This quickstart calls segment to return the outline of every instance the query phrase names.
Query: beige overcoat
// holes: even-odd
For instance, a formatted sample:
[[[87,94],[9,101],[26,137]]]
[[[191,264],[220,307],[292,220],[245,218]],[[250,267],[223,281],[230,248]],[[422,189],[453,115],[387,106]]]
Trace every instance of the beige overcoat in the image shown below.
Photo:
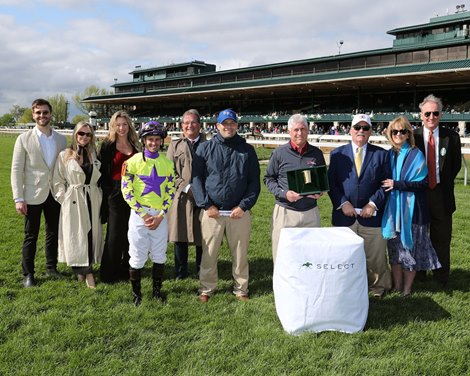
[[[84,184],[86,177],[82,169],[76,160],[72,158],[65,160],[66,149],[60,153],[56,162],[53,177],[53,188],[54,196],[61,205],[61,210],[59,223],[58,262],[66,262],[68,266],[84,267],[89,266],[88,249],[88,233],[92,225],[93,245],[93,263],[100,263],[103,251],[103,232],[100,217],[100,209],[102,198],[102,193],[97,183],[101,175],[100,170],[100,161],[94,158],[92,176],[89,186]],[[87,194],[89,195],[91,206],[91,223],[87,203]]]
[[[196,207],[192,194],[188,194],[184,192],[185,189],[191,181],[192,165],[192,155],[188,139],[182,137],[176,140],[172,140],[167,151],[167,157],[174,162],[175,167],[176,179],[175,187],[176,189],[175,198],[168,214],[169,237],[169,241],[174,242],[186,242],[192,245],[202,245],[202,240],[199,217],[200,209]],[[199,144],[206,141],[205,134],[200,133]]]

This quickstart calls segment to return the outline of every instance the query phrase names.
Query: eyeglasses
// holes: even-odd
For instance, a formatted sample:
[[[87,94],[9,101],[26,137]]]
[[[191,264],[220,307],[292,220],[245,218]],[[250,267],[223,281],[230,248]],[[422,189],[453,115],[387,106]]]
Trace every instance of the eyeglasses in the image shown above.
[[[84,136],[89,137],[93,136],[92,135],[92,133],[85,132],[81,131],[79,131],[78,130],[77,135],[84,137]]]
[[[353,128],[357,131],[361,130],[362,128],[362,130],[367,132],[368,131],[369,131],[371,127],[368,125],[361,126],[359,125],[354,125]]]
[[[400,130],[393,129],[392,131],[391,129],[391,134],[395,136],[399,134],[403,135],[407,135],[408,133],[408,129],[398,129]]]
[[[440,111],[434,111],[432,112],[424,112],[424,116],[427,118],[430,117],[430,116],[432,113],[434,117],[438,117],[440,115]]]

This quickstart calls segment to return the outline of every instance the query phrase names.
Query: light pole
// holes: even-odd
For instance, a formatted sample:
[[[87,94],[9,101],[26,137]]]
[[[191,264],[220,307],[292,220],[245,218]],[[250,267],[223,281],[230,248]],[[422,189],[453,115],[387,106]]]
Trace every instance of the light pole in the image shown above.
[[[64,126],[67,124],[68,112],[68,107],[69,103],[67,100],[65,103],[65,111]]]
[[[341,48],[344,43],[344,41],[342,40],[338,41],[340,42],[336,42],[336,43],[338,47],[338,55],[340,55],[341,51],[340,53]]]

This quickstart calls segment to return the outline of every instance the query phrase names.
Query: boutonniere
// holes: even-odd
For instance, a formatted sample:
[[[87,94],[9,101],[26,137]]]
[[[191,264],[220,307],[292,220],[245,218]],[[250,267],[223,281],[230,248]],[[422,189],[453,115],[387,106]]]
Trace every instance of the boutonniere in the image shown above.
[[[441,148],[440,155],[444,157],[446,154],[446,149],[445,148]]]

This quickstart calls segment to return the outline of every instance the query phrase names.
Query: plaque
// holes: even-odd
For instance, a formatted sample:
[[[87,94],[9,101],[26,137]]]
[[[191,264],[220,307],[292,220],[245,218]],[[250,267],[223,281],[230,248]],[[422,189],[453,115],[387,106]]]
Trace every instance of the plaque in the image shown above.
[[[290,190],[294,191],[302,195],[316,194],[321,192],[325,192],[329,190],[329,186],[326,166],[314,166],[310,168],[300,169],[287,171],[288,186]]]

